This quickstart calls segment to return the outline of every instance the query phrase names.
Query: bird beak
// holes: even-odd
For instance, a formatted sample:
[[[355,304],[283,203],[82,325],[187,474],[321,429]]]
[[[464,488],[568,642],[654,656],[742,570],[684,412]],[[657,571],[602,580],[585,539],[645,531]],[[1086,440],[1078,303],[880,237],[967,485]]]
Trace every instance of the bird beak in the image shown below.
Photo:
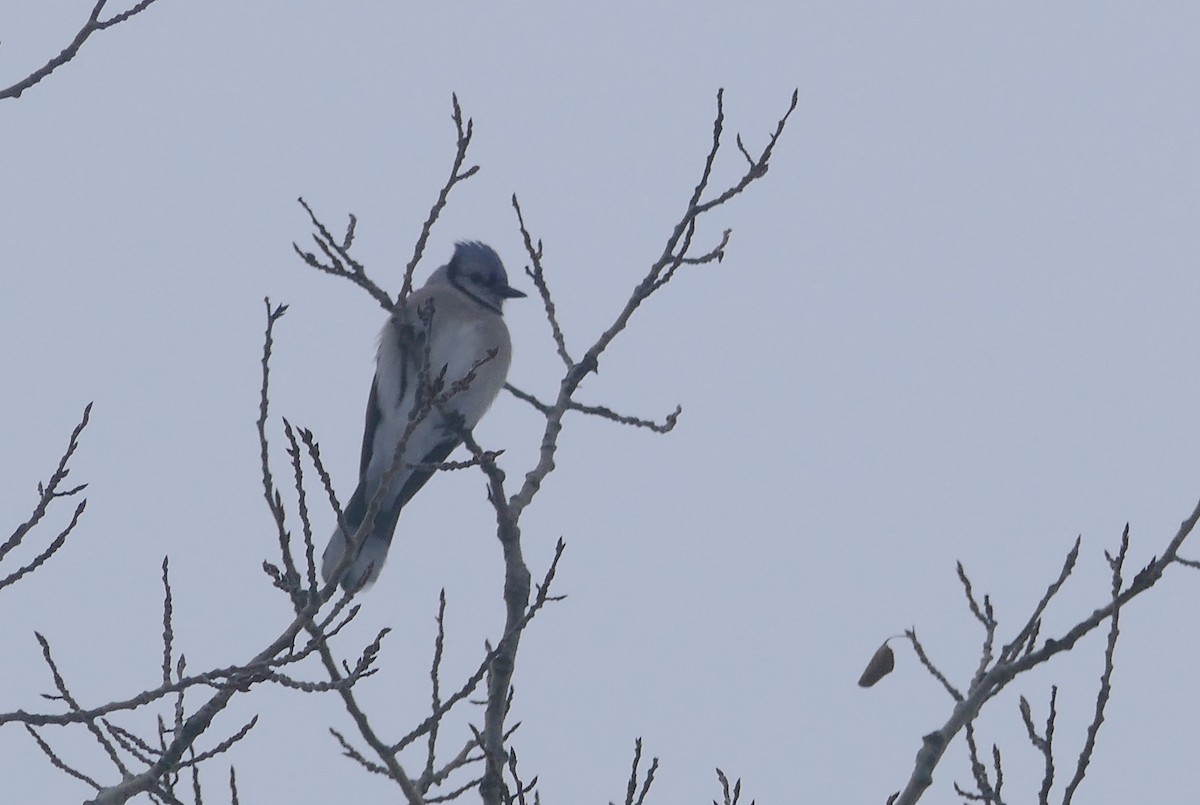
[[[514,288],[510,286],[505,285],[494,289],[497,294],[505,298],[518,298],[527,297],[526,293]]]

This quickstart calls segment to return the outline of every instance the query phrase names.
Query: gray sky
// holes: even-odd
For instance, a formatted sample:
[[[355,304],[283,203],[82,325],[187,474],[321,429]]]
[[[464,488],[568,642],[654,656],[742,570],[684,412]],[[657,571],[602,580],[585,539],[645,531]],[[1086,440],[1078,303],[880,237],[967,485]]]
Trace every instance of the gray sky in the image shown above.
[[[766,180],[708,221],[702,244],[734,231],[724,264],[689,270],[643,310],[584,386],[585,399],[648,417],[685,407],[679,427],[667,437],[571,418],[556,471],[524,524],[525,551],[537,576],[561,534],[569,544],[557,585],[570,598],[544,613],[524,639],[516,680],[519,758],[548,803],[606,802],[621,797],[635,736],[663,761],[653,802],[707,802],[717,795],[713,766],[740,777],[757,802],[882,802],[907,779],[921,735],[943,724],[951,702],[904,650],[895,675],[866,693],[853,683],[881,639],[914,625],[945,672],[965,686],[981,640],[953,572],[958,559],[995,601],[1002,628],[1015,629],[1082,533],[1081,567],[1046,624],[1050,634],[1102,604],[1109,588],[1103,554],[1131,523],[1133,567],[1160,551],[1200,492],[1196,309],[1200,247],[1200,8],[1193,4],[831,3],[488,4],[160,2],[139,18],[94,37],[74,62],[0,111],[0,372],[9,388],[0,436],[0,506],[7,529],[25,517],[87,400],[97,404],[72,476],[91,483],[85,521],[62,555],[0,599],[2,710],[41,708],[50,684],[31,632],[44,632],[79,699],[96,704],[156,683],[163,555],[172,557],[178,637],[193,671],[244,660],[278,630],[288,612],[258,566],[276,555],[253,436],[265,294],[292,307],[277,329],[273,412],[315,429],[344,496],[351,492],[381,308],[357,288],[305,268],[290,250],[309,236],[300,194],[333,226],[359,215],[357,256],[393,290],[452,156],[451,91],[475,121],[478,176],[457,190],[431,241],[419,280],[468,237],[494,245],[517,285],[532,290],[508,197],[516,191],[545,256],[569,342],[581,349],[608,323],[681,214],[709,143],[717,87],[726,87],[727,127],[758,149],[798,86],[801,102]],[[390,562],[342,652],[352,656],[384,625],[395,628],[364,695],[401,735],[424,714],[438,588],[449,594],[448,674],[463,676],[501,625],[499,553],[478,472],[437,477],[404,513]],[[1109,714],[1082,797],[1085,802],[1186,802],[1200,710],[1194,625],[1200,578],[1177,570],[1125,612]],[[234,756],[243,802],[392,802],[394,790],[341,757],[326,727],[349,728],[337,702],[268,689],[231,706],[214,737],[256,712],[263,720]],[[1059,747],[1070,754],[1081,744],[1102,663],[1099,635],[1017,685],[986,711],[980,739],[1000,742],[1013,800],[1030,800],[1041,763],[1023,737],[1014,695],[1024,693],[1043,714],[1051,684],[1060,684]],[[65,46],[93,3],[7,0],[0,7],[0,85],[21,77]],[[81,802],[88,789],[50,768],[21,729],[0,729],[0,774],[7,800]],[[514,384],[545,395],[559,368],[538,303],[510,303]],[[540,419],[505,395],[477,431],[517,477],[534,461]],[[104,757],[75,729],[45,734],[64,755],[107,783],[116,781]],[[970,777],[960,736],[924,801],[953,803],[951,780]],[[718,175],[732,177],[742,159],[731,149]],[[150,714],[120,723],[149,728]]]

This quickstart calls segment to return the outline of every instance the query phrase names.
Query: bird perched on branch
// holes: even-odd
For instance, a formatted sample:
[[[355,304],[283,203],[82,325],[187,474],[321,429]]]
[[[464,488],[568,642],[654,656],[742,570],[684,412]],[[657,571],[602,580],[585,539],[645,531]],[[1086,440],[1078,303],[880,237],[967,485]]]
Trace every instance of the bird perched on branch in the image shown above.
[[[336,527],[322,558],[322,576],[330,582],[377,495],[381,495],[373,527],[358,536],[358,548],[340,580],[345,589],[362,589],[376,581],[390,546],[401,509],[416,494],[451,453],[486,412],[504,385],[511,358],[511,340],[501,312],[504,300],[527,295],[510,286],[502,262],[494,250],[479,242],[458,243],[449,263],[441,267],[395,311],[381,332],[375,376],[367,406],[358,485],[344,510],[345,530]],[[380,491],[389,472],[392,478],[385,491]]]

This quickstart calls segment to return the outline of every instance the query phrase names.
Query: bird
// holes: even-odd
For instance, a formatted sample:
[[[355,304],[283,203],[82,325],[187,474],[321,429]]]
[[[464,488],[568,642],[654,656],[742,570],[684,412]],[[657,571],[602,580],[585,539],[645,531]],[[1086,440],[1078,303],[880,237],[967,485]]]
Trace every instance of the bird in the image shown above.
[[[357,487],[344,510],[344,527],[336,527],[322,558],[322,577],[330,583],[349,546],[349,537],[358,532],[373,498],[383,495],[372,529],[361,536],[356,553],[339,579],[346,591],[366,590],[378,578],[392,541],[400,512],[436,471],[432,466],[444,461],[487,412],[505,383],[512,355],[511,339],[502,315],[503,301],[527,295],[510,285],[500,257],[491,247],[476,241],[458,242],[449,262],[439,268],[394,311],[380,334],[374,379],[368,400]],[[430,384],[440,378],[443,395],[474,369],[474,376],[465,389],[451,395],[442,405],[430,407],[426,416],[412,426],[389,487],[380,494],[384,478],[397,459],[396,452],[412,420],[427,406]]]

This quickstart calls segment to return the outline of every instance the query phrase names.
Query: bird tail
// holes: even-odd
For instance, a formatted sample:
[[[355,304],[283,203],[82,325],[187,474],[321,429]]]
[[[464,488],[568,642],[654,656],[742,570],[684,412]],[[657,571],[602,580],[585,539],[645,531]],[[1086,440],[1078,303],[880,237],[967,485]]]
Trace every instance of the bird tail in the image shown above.
[[[390,532],[385,538],[377,525],[376,529],[365,535],[356,553],[341,577],[340,583],[344,589],[362,591],[371,586],[378,577],[386,558],[390,543]],[[322,559],[322,575],[325,582],[330,582],[348,547],[348,539],[342,528],[338,526],[333,533]]]
[[[403,501],[397,500],[377,513],[372,530],[363,536],[356,553],[341,576],[340,583],[343,589],[361,591],[371,586],[378,577],[386,558],[394,533]],[[334,574],[347,551],[349,540],[347,535],[354,535],[359,529],[367,512],[369,497],[366,487],[360,482],[344,511],[345,530],[340,526],[336,527],[322,558],[322,576],[326,583],[334,580]]]

